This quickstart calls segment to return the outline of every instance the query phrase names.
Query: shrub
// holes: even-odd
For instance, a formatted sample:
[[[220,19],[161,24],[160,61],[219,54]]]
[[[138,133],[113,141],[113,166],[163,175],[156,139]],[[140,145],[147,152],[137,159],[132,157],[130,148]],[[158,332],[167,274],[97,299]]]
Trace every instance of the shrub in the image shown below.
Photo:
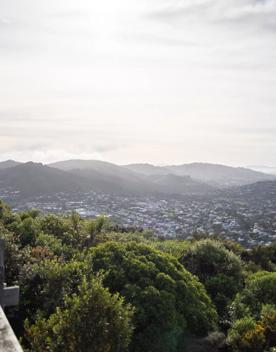
[[[76,352],[114,352],[126,350],[131,338],[132,332],[131,320],[133,311],[130,305],[125,305],[123,300],[118,294],[112,295],[103,287],[99,278],[94,278],[89,281],[84,280],[78,289],[78,293],[71,296],[67,295],[65,298],[65,306],[62,308],[57,308],[55,313],[48,318],[50,319],[38,318],[34,325],[26,324],[26,330],[28,339],[32,349],[36,351],[46,351],[57,352],[61,351]]]
[[[185,333],[192,333],[198,335],[203,335],[214,328],[217,316],[214,308],[204,288],[195,277],[188,273],[178,261],[169,255],[159,252],[143,244],[132,243],[122,244],[110,242],[93,249],[89,260],[95,271],[105,270],[104,284],[113,292],[119,292],[130,303],[135,307],[134,323],[135,327],[134,336],[131,346],[131,351],[176,351]]]

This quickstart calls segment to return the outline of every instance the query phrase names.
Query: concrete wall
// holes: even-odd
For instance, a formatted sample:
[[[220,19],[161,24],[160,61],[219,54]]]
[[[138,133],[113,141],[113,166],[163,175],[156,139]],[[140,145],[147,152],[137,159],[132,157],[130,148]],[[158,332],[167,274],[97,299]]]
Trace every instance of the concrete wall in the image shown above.
[[[23,352],[23,351],[5,315],[5,314],[0,306],[0,352]]]

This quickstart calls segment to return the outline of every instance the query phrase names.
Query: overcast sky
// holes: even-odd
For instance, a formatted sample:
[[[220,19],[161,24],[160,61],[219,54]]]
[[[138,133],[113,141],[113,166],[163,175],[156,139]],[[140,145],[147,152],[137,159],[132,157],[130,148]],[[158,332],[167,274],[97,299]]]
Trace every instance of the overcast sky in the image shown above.
[[[64,0],[0,0],[0,159],[34,160],[46,162],[70,158],[100,159],[118,163],[142,162],[165,163],[178,163],[200,161],[223,163],[231,165],[244,165],[257,164],[276,165],[276,0]]]

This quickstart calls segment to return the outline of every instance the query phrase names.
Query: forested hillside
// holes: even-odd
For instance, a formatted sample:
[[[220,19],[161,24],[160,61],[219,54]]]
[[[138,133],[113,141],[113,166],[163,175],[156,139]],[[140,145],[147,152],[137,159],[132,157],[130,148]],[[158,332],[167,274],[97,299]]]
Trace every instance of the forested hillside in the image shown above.
[[[80,352],[214,352],[219,351],[240,352],[274,352],[276,347],[276,243],[263,247],[257,247],[247,250],[234,242],[224,241],[208,236],[193,239],[189,241],[157,238],[150,232],[132,232],[123,228],[119,230],[103,216],[95,219],[83,219],[75,212],[62,216],[44,214],[34,210],[15,214],[0,200],[0,236],[5,239],[5,259],[6,281],[8,285],[17,283],[20,287],[20,302],[18,307],[6,309],[6,313],[25,351]]]

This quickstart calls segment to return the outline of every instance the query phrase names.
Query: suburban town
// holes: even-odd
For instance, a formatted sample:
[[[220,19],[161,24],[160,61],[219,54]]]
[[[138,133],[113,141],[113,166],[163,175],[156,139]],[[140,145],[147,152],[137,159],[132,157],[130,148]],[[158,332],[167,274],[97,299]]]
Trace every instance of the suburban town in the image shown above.
[[[0,197],[10,203],[15,211],[36,208],[44,212],[67,213],[76,210],[82,217],[96,217],[100,215],[105,215],[109,217],[112,223],[120,225],[127,228],[148,229],[158,236],[167,237],[190,238],[195,235],[215,235],[234,240],[247,247],[251,247],[255,245],[267,245],[276,239],[276,208],[275,201],[267,199],[260,199],[247,201],[232,197],[208,198],[166,199],[148,198],[126,197],[93,192],[70,195],[62,193],[51,196],[46,195],[22,202],[16,202],[16,194],[11,195],[7,192],[3,192]]]

